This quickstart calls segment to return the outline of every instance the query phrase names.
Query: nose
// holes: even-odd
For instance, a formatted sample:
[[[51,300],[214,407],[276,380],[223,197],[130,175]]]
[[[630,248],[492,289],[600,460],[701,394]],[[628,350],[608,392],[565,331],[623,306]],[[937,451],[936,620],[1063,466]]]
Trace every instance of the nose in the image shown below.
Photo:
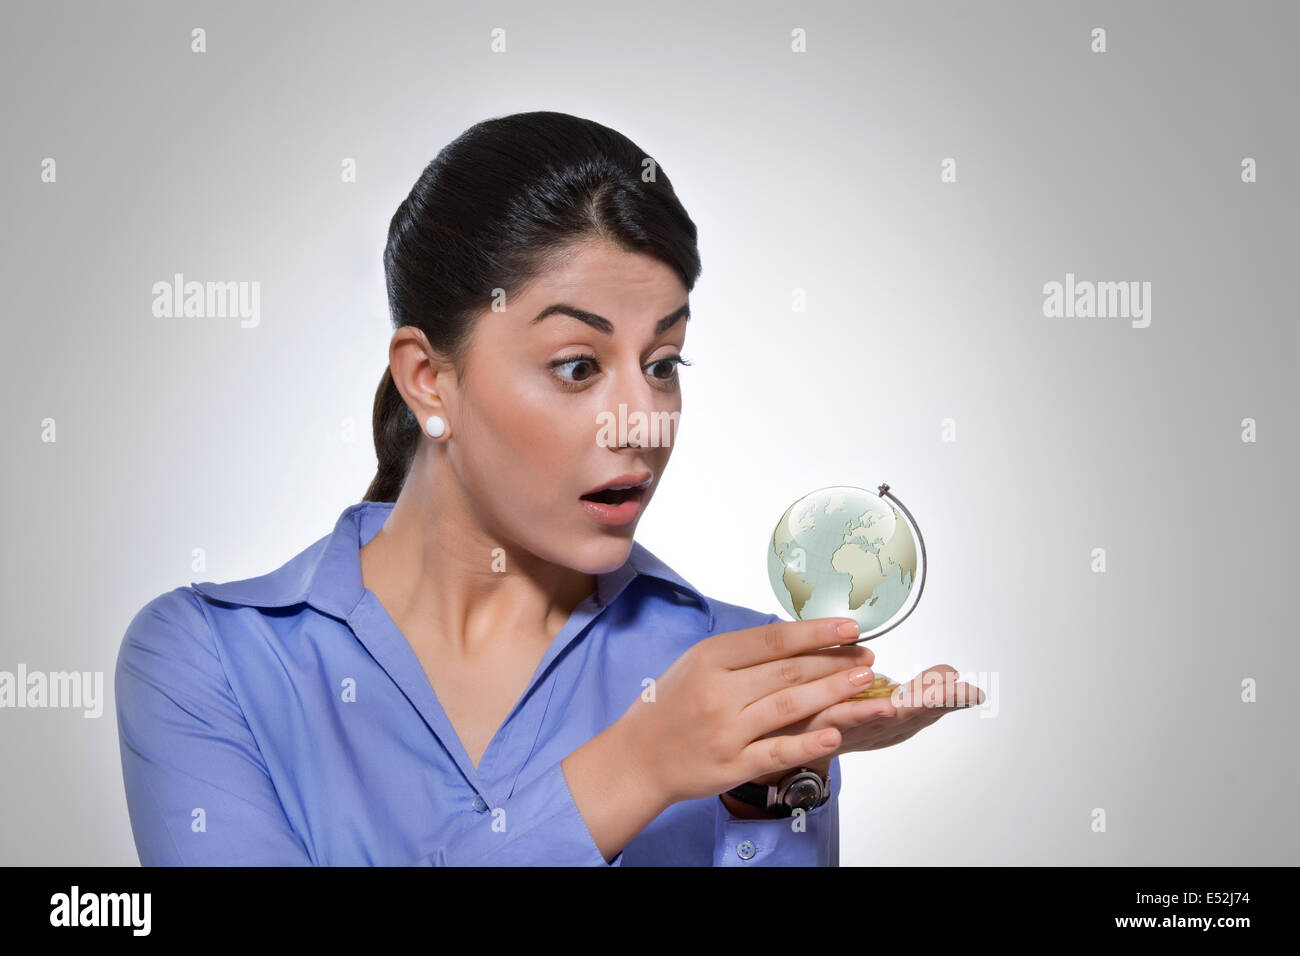
[[[613,421],[617,423],[617,441],[614,447],[636,449],[671,445],[676,430],[677,404],[676,394],[654,386],[647,379],[647,374],[634,361],[629,371],[621,374],[608,395],[613,406],[609,410]]]

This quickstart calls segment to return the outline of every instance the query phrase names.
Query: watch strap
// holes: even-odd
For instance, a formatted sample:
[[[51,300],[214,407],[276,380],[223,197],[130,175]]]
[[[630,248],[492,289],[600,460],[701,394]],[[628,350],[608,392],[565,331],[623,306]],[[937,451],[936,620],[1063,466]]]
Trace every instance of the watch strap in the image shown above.
[[[823,776],[810,768],[800,767],[794,769],[776,784],[763,785],[750,782],[743,783],[726,792],[736,799],[779,816],[792,816],[793,808],[779,798],[783,788],[799,774],[812,774],[820,780],[822,785],[822,798],[810,810],[818,808],[829,800],[831,789],[829,776]]]
[[[728,791],[728,794],[745,803],[764,809],[781,811],[783,815],[789,815],[791,808],[783,804],[776,804],[775,787],[770,785],[761,785],[750,782],[746,782]]]

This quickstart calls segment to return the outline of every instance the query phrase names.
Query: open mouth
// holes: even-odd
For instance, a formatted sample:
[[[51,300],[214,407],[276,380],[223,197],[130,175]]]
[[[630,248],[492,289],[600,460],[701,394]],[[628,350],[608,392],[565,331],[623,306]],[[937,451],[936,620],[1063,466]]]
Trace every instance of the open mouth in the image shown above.
[[[611,505],[618,505],[634,499],[639,500],[644,494],[645,488],[629,488],[616,490],[610,489],[582,495],[580,499]]]
[[[652,479],[651,472],[622,474],[606,482],[604,487],[590,491],[580,496],[580,506],[590,518],[601,525],[612,527],[628,526],[635,522],[643,507]]]

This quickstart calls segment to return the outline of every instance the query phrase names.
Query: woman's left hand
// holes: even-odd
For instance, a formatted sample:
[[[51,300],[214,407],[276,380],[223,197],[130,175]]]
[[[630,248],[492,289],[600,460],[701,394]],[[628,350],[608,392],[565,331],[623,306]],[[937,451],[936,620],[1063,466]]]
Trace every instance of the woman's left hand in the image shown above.
[[[986,698],[982,690],[967,683],[956,681],[957,671],[947,665],[936,665],[919,674],[911,681],[896,688],[890,698],[842,701],[802,720],[779,729],[765,736],[796,734],[832,726],[841,732],[841,744],[836,750],[808,766],[825,776],[834,757],[845,753],[878,749],[894,745],[908,739],[946,714],[982,704]],[[791,771],[787,770],[758,778],[753,782],[765,785],[777,782]]]

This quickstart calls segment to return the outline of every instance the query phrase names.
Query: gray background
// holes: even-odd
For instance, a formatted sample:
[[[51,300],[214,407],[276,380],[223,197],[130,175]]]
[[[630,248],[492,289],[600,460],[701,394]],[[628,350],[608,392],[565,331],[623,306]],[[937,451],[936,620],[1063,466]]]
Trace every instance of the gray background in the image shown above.
[[[997,711],[954,713],[899,747],[844,757],[842,864],[1297,864],[1296,818],[1295,678],[1297,114],[1294,4],[819,3],[498,4],[6,3],[0,23],[4,324],[4,626],[0,669],[103,671],[107,694],[123,628],[145,601],[180,584],[267,572],[327,532],[374,474],[369,414],[390,338],[380,261],[388,220],[427,162],[464,128],[485,117],[541,108],[575,113],[618,128],[659,160],[700,229],[704,274],[693,294],[679,446],[637,538],[710,596],[777,613],[761,553],[786,506],[815,487],[888,482],[924,529],[932,568],[917,612],[875,644],[879,671],[906,678],[937,662],[984,675]],[[111,699],[97,721],[70,710],[0,710],[0,863],[134,864]],[[1151,327],[1119,319],[1045,319],[1041,286],[1072,271],[1080,279],[1152,282]],[[154,318],[151,285],[177,272],[200,281],[260,281],[261,326],[248,330],[232,318]],[[1258,160],[1258,183],[1240,182],[1242,157]],[[190,53],[192,27],[206,27],[208,52]],[[357,159],[359,182],[340,183],[342,158]],[[1107,29],[1108,53],[1090,52],[1090,30]],[[939,182],[944,157],[957,159],[958,182]],[[506,29],[507,53],[489,52],[492,28]],[[1242,418],[1258,421],[1258,443],[1240,441]],[[39,181],[45,156],[57,159],[57,184]],[[791,29],[807,30],[807,53],[790,52]],[[1094,547],[1107,549],[1107,574],[1089,570]],[[57,420],[57,444],[40,441],[44,418]],[[1258,702],[1240,701],[1243,679],[1258,681]],[[1106,810],[1106,832],[1091,831],[1093,807]]]

